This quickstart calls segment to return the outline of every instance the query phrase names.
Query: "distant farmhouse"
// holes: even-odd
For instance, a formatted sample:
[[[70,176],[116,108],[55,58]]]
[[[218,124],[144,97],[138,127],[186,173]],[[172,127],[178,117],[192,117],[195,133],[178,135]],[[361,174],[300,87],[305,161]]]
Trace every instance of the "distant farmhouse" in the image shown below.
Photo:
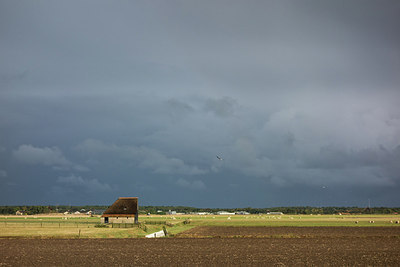
[[[102,214],[101,219],[101,223],[138,223],[138,197],[121,197],[116,201]]]

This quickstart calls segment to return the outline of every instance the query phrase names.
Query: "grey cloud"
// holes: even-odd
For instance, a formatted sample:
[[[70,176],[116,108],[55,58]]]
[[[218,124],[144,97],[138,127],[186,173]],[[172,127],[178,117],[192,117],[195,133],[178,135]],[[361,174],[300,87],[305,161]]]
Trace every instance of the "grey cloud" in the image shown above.
[[[0,186],[0,201],[7,204],[13,201],[46,201],[44,194],[60,174],[88,171],[101,183],[119,185],[114,194],[137,194],[154,202],[167,199],[179,204],[210,205],[242,203],[263,206],[273,203],[315,203],[313,189],[329,184],[331,201],[322,198],[322,203],[360,203],[370,196],[379,197],[383,203],[398,204],[399,178],[400,100],[400,37],[398,33],[400,5],[397,0],[322,1],[318,0],[282,1],[221,1],[146,1],[124,2],[116,5],[106,1],[45,1],[41,6],[29,1],[0,1],[0,147],[0,169],[20,185],[18,192]],[[103,201],[103,196],[85,197],[81,190],[79,199],[70,185],[66,196],[59,201]],[[206,191],[209,197],[192,200]],[[208,187],[195,191],[194,187],[202,187],[201,182]],[[221,155],[225,161],[218,161],[214,155]],[[56,183],[61,193],[63,183]],[[57,200],[57,193],[48,197]],[[215,188],[227,188],[222,193]],[[242,198],[229,198],[241,194]]]
[[[12,152],[14,158],[18,161],[22,163],[33,165],[39,165],[52,166],[53,169],[58,170],[67,170],[71,169],[79,171],[86,171],[90,170],[87,167],[72,163],[72,162],[66,159],[61,150],[57,147],[45,147],[41,148],[30,145],[20,145],[17,149]]]
[[[196,190],[205,190],[206,188],[205,184],[201,180],[197,180],[191,181],[181,178],[176,181],[176,183],[177,185],[184,188]]]
[[[216,99],[207,99],[206,103],[205,104],[205,110],[208,111],[213,112],[216,116],[226,117],[234,115],[235,111],[238,107],[238,103],[233,99],[229,97],[222,97],[224,98]]]
[[[0,74],[0,82],[6,84],[8,84],[15,81],[20,81],[26,78],[29,72],[26,70],[25,71],[18,73],[13,72],[15,73],[4,74],[6,73]]]
[[[20,145],[17,149],[13,151],[13,157],[17,160],[23,163],[35,165],[38,164],[49,166],[70,166],[71,162],[66,159],[59,148],[55,147],[46,147],[42,148],[38,147],[35,147],[31,145]]]
[[[176,121],[181,119],[187,117],[187,115],[195,111],[193,107],[187,103],[184,102],[174,98],[167,100],[168,113],[170,117],[171,117],[173,121]]]
[[[4,170],[0,170],[0,177],[7,177],[8,176],[6,171]]]
[[[58,177],[56,182],[61,185],[78,190],[82,190],[88,192],[109,192],[113,190],[113,189],[110,185],[106,183],[102,183],[96,179],[87,179],[83,178],[80,176],[76,176],[72,174],[73,175],[62,177]]]
[[[188,104],[181,101],[177,99],[169,99],[167,102],[168,106],[171,108],[174,113],[186,113],[194,111],[194,108],[192,107]]]
[[[292,147],[295,143],[297,140],[295,136],[292,132],[289,131],[283,138],[284,138],[284,143],[288,146]]]
[[[391,186],[400,183],[399,170],[396,164],[400,158],[397,148],[392,151],[383,151],[379,148],[371,148],[363,150],[349,152],[342,149],[330,147],[322,147],[320,152],[308,152],[306,154],[300,149],[295,147],[291,148],[290,155],[284,154],[286,157],[276,156],[271,152],[271,156],[265,155],[251,140],[242,138],[236,141],[234,148],[224,163],[223,168],[242,172],[245,176],[256,177],[268,180],[279,186],[287,186],[303,184],[314,185],[323,185],[334,184],[368,186],[368,185]]]
[[[201,175],[207,173],[207,170],[200,169],[196,166],[192,166],[188,165],[181,159],[173,157],[169,157],[157,150],[143,146],[139,147],[133,146],[120,146],[113,144],[108,144],[98,140],[88,139],[76,147],[76,150],[85,155],[95,159],[97,158],[106,156],[119,158],[137,164],[138,167],[151,170],[152,172],[162,174],[174,174],[197,175]]]
[[[56,165],[52,167],[53,170],[60,171],[65,171],[72,170],[82,172],[87,172],[91,170],[87,167],[81,165],[75,164],[70,164],[72,165],[58,166]]]
[[[381,162],[385,162],[388,155],[379,149],[374,150],[372,149],[366,149],[359,151],[349,151],[330,145],[332,146],[327,146],[321,147],[320,152],[314,155],[314,158],[310,158],[305,161],[305,166],[312,168],[335,169],[342,169],[354,167],[371,166],[378,166]]]

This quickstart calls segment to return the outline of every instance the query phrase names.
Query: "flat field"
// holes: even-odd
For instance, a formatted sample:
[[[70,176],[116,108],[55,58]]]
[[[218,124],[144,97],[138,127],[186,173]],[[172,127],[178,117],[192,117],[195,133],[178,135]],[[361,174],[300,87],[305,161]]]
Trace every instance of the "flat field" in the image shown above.
[[[400,227],[348,227],[344,226],[328,227],[293,227],[287,226],[279,227],[257,226],[200,226],[185,231],[177,235],[177,237],[194,238],[264,238],[347,238],[370,238],[374,237],[391,239],[392,238],[400,239]]]
[[[100,217],[64,215],[53,215],[29,216],[0,216],[0,238],[9,237],[32,238],[122,238],[143,237],[147,234],[161,230],[165,226],[171,235],[176,235],[183,231],[200,226],[268,226],[279,227],[283,226],[310,227],[346,226],[351,227],[379,227],[383,226],[392,227],[398,227],[400,224],[394,223],[400,220],[399,215],[315,215],[235,215],[231,216],[209,215],[205,216],[193,215],[167,215],[162,216],[158,215],[143,215],[139,217],[140,226],[128,228],[124,228],[127,225],[121,225],[123,228],[111,228],[111,224],[106,228],[96,228],[100,223]]]
[[[142,266],[146,265],[151,266],[224,266],[228,265],[255,266],[350,266],[397,266],[400,261],[400,238],[380,236],[362,237],[339,237],[289,238],[190,238],[136,239],[0,239],[0,266],[7,266]]]
[[[396,215],[362,215],[354,216],[326,215],[304,216],[278,215],[196,216],[192,215],[160,216],[141,216],[139,220],[141,224],[132,228],[96,228],[100,221],[100,217],[54,216],[0,216],[0,266],[72,266],[94,265],[98,266],[167,265],[271,265],[290,266],[294,265],[339,266],[347,265],[362,266],[397,266],[400,261],[400,224],[396,224],[400,217]],[[167,227],[171,238],[151,239],[140,238],[147,234],[161,229]]]

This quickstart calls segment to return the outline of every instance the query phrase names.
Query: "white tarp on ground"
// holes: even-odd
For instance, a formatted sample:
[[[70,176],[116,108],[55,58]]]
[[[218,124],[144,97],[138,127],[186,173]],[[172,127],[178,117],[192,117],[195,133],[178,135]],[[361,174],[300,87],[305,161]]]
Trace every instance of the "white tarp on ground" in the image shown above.
[[[151,238],[164,237],[165,235],[164,231],[162,229],[161,231],[150,234],[145,236],[147,238]]]

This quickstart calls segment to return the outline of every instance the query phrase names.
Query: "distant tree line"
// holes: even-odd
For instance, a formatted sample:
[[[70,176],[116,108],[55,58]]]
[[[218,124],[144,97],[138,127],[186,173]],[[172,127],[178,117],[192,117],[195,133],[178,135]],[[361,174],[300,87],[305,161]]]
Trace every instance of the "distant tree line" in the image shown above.
[[[254,214],[273,212],[281,212],[285,214],[363,214],[393,214],[400,213],[400,207],[375,207],[371,208],[351,207],[315,207],[307,206],[285,207],[259,208],[253,208],[249,207],[243,208],[200,208],[181,206],[140,206],[139,211],[141,214],[145,214],[149,213],[154,214],[165,214],[170,210],[179,213],[190,213],[205,212],[214,213],[220,211],[236,212],[241,211],[245,211]],[[108,208],[108,206],[91,205],[80,206],[54,205],[48,206],[0,206],[0,214],[5,215],[16,214],[17,210],[25,214],[29,215],[45,213],[61,213],[68,212],[72,213],[78,211],[83,212],[99,210],[104,210]]]
[[[179,213],[190,213],[205,212],[214,213],[220,211],[236,212],[240,211],[244,211],[248,212],[252,214],[265,214],[269,212],[281,212],[285,214],[354,214],[389,214],[400,213],[400,207],[375,207],[371,208],[349,207],[315,207],[307,206],[285,207],[259,208],[245,207],[247,208],[200,208],[180,206],[140,206],[140,212],[143,213],[159,214],[161,213],[157,211],[162,211],[161,214],[165,214],[169,210],[178,212]]]
[[[90,211],[99,210],[104,210],[108,208],[108,206],[95,206],[91,205],[79,206],[75,206],[59,205],[55,206],[49,205],[51,206],[0,206],[0,214],[7,215],[12,214],[16,214],[17,211],[23,212],[25,214],[30,215],[46,213],[59,213],[70,212],[72,213],[78,211],[82,212],[92,210]]]

